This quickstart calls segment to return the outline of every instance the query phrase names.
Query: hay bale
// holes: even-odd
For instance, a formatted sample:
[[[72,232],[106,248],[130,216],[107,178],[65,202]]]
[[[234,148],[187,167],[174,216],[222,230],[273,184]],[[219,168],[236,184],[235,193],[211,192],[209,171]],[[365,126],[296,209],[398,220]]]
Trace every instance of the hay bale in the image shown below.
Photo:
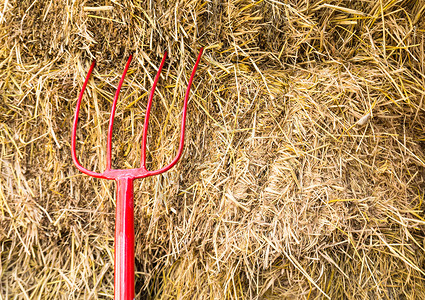
[[[207,47],[191,92],[185,153],[179,165],[164,175],[135,182],[136,290],[140,299],[312,299],[319,298],[376,299],[425,299],[424,232],[424,77],[425,1],[402,0],[375,2],[357,1],[248,1],[120,1],[6,1],[0,8],[0,85],[2,104],[0,108],[0,296],[7,299],[100,299],[113,297],[114,183],[86,177],[74,168],[70,154],[70,129],[77,97],[92,58],[99,61],[83,100],[78,137],[78,154],[84,166],[100,172],[105,164],[106,132],[111,99],[128,55],[135,54],[117,108],[113,154],[115,167],[134,167],[139,160],[142,125],[147,94],[163,51],[168,50],[170,57],[156,92],[149,131],[149,168],[165,165],[175,152],[179,131],[181,102],[199,46]]]

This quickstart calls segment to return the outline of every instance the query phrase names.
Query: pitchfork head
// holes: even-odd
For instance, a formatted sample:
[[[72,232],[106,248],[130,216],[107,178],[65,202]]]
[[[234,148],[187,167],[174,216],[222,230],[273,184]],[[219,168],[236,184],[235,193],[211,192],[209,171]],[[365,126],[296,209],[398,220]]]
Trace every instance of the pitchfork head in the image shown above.
[[[71,141],[71,150],[73,161],[77,168],[82,172],[92,177],[108,179],[117,179],[126,177],[134,179],[138,178],[142,178],[163,173],[173,167],[178,161],[182,154],[184,142],[186,117],[187,111],[187,104],[191,85],[203,51],[202,47],[191,74],[185,96],[183,107],[183,114],[181,124],[180,142],[177,154],[170,164],[158,170],[151,171],[146,169],[146,147],[149,119],[152,101],[157,83],[168,52],[165,52],[155,79],[150,93],[146,110],[142,139],[141,162],[139,168],[129,169],[111,169],[112,142],[112,135],[115,112],[120,90],[133,56],[129,57],[116,91],[112,106],[108,130],[107,143],[106,169],[103,173],[99,173],[88,170],[79,163],[76,153],[76,134],[79,114],[82,98],[89,79],[95,65],[95,61],[92,63],[79,96],[77,103],[73,126]]]

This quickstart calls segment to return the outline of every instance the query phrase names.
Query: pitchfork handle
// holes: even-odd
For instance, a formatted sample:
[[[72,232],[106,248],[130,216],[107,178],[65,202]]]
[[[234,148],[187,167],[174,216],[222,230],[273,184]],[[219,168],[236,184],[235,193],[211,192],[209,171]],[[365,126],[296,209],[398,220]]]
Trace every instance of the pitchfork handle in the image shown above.
[[[135,298],[134,275],[134,219],[133,183],[133,179],[125,177],[116,179],[117,184],[116,207],[115,241],[115,273],[114,277],[115,297],[116,300],[132,300]]]

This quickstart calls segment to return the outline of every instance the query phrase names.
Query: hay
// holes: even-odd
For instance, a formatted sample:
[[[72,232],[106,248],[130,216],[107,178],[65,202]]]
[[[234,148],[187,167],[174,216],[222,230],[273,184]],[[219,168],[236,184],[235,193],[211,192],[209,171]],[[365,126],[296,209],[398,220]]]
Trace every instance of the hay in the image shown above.
[[[128,55],[135,54],[117,109],[114,139],[114,167],[130,167],[138,164],[146,96],[164,50],[170,55],[158,87],[151,119],[148,160],[150,169],[166,164],[173,155],[178,142],[181,102],[200,45],[206,47],[191,93],[185,153],[179,165],[164,175],[139,181],[135,183],[136,245],[136,290],[140,299],[425,299],[424,231],[424,170],[425,1],[401,0],[365,1],[230,0],[226,1],[51,1],[5,0],[0,6],[0,238],[0,299],[113,299],[114,183],[86,177],[74,168],[70,154],[70,129],[77,96],[93,57],[98,63],[83,100],[78,138],[78,154],[85,167],[100,171],[105,164],[106,132],[111,99]]]

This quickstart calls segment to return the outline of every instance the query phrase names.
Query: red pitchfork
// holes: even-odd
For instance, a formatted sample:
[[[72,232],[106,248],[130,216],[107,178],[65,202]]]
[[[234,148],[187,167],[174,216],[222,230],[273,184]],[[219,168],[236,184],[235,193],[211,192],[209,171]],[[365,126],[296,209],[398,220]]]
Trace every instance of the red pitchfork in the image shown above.
[[[131,61],[132,56],[129,57],[122,76],[117,88],[113,102],[112,107],[109,124],[107,140],[107,147],[106,168],[103,173],[99,173],[85,169],[79,162],[76,153],[76,135],[79,112],[82,98],[87,84],[95,64],[95,60],[91,65],[78,99],[76,109],[72,132],[71,143],[71,148],[73,162],[80,171],[90,176],[98,178],[113,180],[117,181],[116,204],[116,215],[115,232],[114,291],[115,299],[124,300],[133,300],[135,296],[134,285],[134,235],[133,180],[160,174],[165,172],[174,166],[180,158],[183,150],[187,109],[187,104],[191,85],[203,51],[202,47],[191,74],[185,96],[184,101],[181,128],[180,142],[177,154],[170,164],[158,170],[151,171],[146,169],[146,146],[149,118],[154,92],[168,52],[165,52],[151,90],[146,110],[142,140],[141,160],[141,164],[139,168],[127,169],[111,169],[112,134],[115,112],[119,93]]]

